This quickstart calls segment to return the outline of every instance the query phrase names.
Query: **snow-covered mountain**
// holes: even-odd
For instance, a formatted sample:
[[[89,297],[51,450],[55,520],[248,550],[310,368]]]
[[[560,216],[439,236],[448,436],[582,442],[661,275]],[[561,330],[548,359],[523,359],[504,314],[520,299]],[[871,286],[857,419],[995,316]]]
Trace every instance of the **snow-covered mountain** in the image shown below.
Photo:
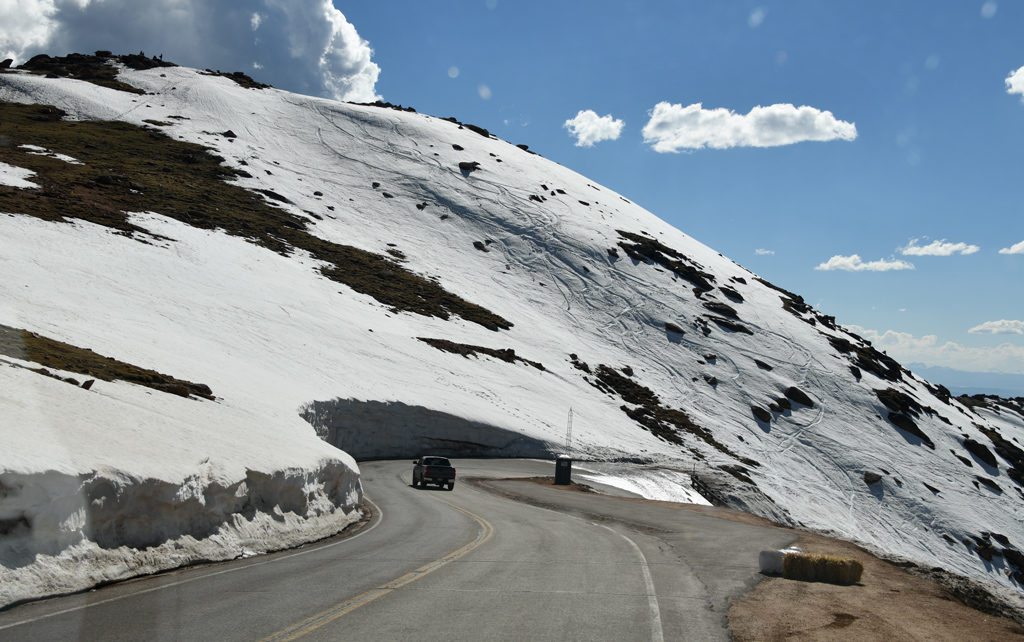
[[[71,62],[36,60],[50,75],[14,70],[0,76],[0,218],[0,434],[0,604],[126,574],[114,559],[151,568],[254,551],[339,529],[357,517],[361,495],[354,458],[410,456],[426,450],[469,456],[538,456],[563,451],[570,406],[575,456],[640,461],[696,473],[699,487],[714,500],[1015,590],[1024,585],[1023,401],[961,400],[915,376],[828,317],[610,190],[478,127],[383,105],[345,104],[257,86],[244,77],[162,65],[147,60],[82,57]],[[89,572],[67,570],[84,559]]]

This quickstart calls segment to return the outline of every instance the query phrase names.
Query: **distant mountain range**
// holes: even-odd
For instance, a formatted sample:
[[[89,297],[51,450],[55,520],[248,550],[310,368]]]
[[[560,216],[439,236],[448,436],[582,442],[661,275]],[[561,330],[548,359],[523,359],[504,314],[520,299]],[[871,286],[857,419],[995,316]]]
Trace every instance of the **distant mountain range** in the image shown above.
[[[906,366],[916,374],[933,383],[944,385],[955,395],[964,394],[986,394],[1009,398],[1020,397],[1024,396],[1024,375],[1014,374],[992,373],[963,371],[939,366],[929,366],[919,363],[911,363]]]

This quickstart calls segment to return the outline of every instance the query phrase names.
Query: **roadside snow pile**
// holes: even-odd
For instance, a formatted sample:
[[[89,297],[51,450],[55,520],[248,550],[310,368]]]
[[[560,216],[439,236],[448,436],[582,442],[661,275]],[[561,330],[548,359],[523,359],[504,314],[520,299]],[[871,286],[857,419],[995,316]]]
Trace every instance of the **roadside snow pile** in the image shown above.
[[[4,358],[0,363],[0,406],[4,408],[0,463],[0,605],[36,597],[85,589],[98,583],[153,572],[203,560],[221,560],[273,550],[333,534],[358,518],[361,493],[355,461],[317,439],[296,417],[276,426],[247,412],[204,400],[188,399],[120,382],[97,381],[87,390],[28,370],[36,364]]]
[[[705,505],[712,505],[709,501],[692,488],[689,475],[678,471],[656,468],[629,466],[618,464],[604,464],[596,463],[576,467],[576,476],[585,480],[608,485],[635,493],[646,499]],[[591,471],[592,467],[600,470]]]
[[[695,484],[716,501],[787,523],[838,535],[884,552],[1019,590],[1024,584],[1024,538],[1019,517],[1024,506],[1024,409],[959,399],[917,377],[796,295],[767,282],[605,187],[468,124],[377,106],[354,105],[239,85],[230,78],[168,66],[118,75],[141,93],[19,72],[0,74],[0,134],[13,138],[0,159],[33,172],[41,190],[0,189],[0,302],[0,323],[209,386],[217,400],[187,400],[102,381],[88,391],[23,370],[10,377],[42,379],[33,412],[68,406],[35,443],[41,454],[17,470],[5,450],[4,472],[39,476],[55,468],[75,480],[111,468],[110,479],[137,479],[140,512],[166,495],[147,479],[203,488],[180,496],[199,514],[206,501],[223,514],[239,508],[229,498],[254,469],[283,486],[280,499],[303,516],[329,514],[319,498],[344,508],[357,500],[354,464],[315,435],[358,458],[421,454],[546,456],[561,450],[569,406],[574,410],[574,454],[586,458],[654,463],[666,469],[696,470]],[[39,421],[22,408],[18,422],[7,422],[8,408],[28,403],[9,394],[3,401],[3,439],[31,430]],[[687,480],[669,475],[643,482],[642,494],[672,496]],[[75,436],[86,419],[85,408],[122,436]],[[155,407],[168,427],[164,447],[152,447],[155,431],[140,428]],[[201,449],[157,474],[172,446]],[[108,407],[83,400],[113,392],[136,401]],[[329,491],[330,461],[345,462],[342,486]],[[289,494],[304,483],[312,489],[304,504]],[[59,198],[78,189],[89,194],[89,201]],[[115,459],[87,456],[89,442]],[[73,443],[67,456],[49,444]],[[86,135],[118,143],[94,145]]]

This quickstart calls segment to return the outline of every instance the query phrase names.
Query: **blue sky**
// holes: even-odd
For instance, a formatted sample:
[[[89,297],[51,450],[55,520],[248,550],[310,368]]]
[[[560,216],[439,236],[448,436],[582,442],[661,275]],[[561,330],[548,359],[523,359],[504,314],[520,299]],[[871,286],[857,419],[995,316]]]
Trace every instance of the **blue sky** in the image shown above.
[[[1024,253],[998,253],[1024,241],[1024,94],[1010,93],[1007,78],[1024,65],[1024,2],[997,1],[811,2],[544,2],[501,0],[359,2],[296,0],[285,7],[271,0],[226,0],[213,9],[199,0],[179,0],[177,12],[192,6],[193,19],[170,30],[167,3],[147,0],[25,0],[21,18],[50,27],[41,35],[0,36],[0,48],[21,55],[99,49],[158,51],[179,64],[241,70],[281,88],[348,98],[380,97],[434,115],[477,123],[616,190],[689,234],[848,324],[901,360],[968,370],[1024,373]],[[591,123],[577,129],[596,143],[579,147],[565,121],[592,109]],[[668,151],[672,140],[699,146],[701,139],[733,146]],[[643,135],[660,103],[659,121],[670,138]],[[855,266],[854,254],[863,266],[914,268],[850,271],[817,266]],[[932,255],[905,254],[907,246],[931,248]],[[758,105],[765,108],[759,120],[744,117]],[[805,110],[797,123],[788,104]],[[1014,85],[1024,92],[1024,71]]]
[[[1011,359],[939,349],[946,341],[977,349],[1024,345],[1020,333],[969,334],[984,322],[1024,319],[1021,297],[1024,256],[997,253],[1023,240],[1024,106],[1018,95],[1007,94],[1006,77],[1024,64],[1024,5],[1005,2],[983,10],[984,2],[718,3],[647,2],[526,3],[411,3],[401,11],[385,11],[363,4],[343,9],[372,47],[382,71],[376,88],[384,97],[439,116],[451,113],[485,126],[615,189],[695,237],[845,322],[882,334],[887,330],[912,335],[887,341],[904,343],[904,358],[962,368],[1024,372],[1024,352]],[[641,135],[655,105],[662,102],[747,113],[754,107],[785,103],[810,106],[856,126],[857,139],[799,143],[776,147],[738,147],[658,154]],[[577,148],[563,123],[584,108],[625,121],[619,138]],[[881,271],[814,270],[833,256],[857,255],[864,261],[905,261],[916,269]],[[975,253],[946,256],[904,256],[899,252],[914,239],[919,247],[941,240],[979,246]],[[492,90],[486,101],[477,94],[480,84]],[[460,70],[457,78],[446,75],[452,65]]]

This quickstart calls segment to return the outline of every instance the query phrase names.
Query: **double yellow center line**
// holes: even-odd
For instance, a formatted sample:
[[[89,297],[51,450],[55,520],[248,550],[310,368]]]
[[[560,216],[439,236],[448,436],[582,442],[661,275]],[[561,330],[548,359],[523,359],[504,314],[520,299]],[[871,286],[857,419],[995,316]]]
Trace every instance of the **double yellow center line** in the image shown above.
[[[389,593],[405,586],[468,554],[489,540],[494,532],[493,526],[484,518],[470,511],[445,501],[445,503],[476,521],[480,528],[475,540],[448,554],[386,583],[336,605],[260,640],[260,642],[283,642],[293,640],[308,634]]]

